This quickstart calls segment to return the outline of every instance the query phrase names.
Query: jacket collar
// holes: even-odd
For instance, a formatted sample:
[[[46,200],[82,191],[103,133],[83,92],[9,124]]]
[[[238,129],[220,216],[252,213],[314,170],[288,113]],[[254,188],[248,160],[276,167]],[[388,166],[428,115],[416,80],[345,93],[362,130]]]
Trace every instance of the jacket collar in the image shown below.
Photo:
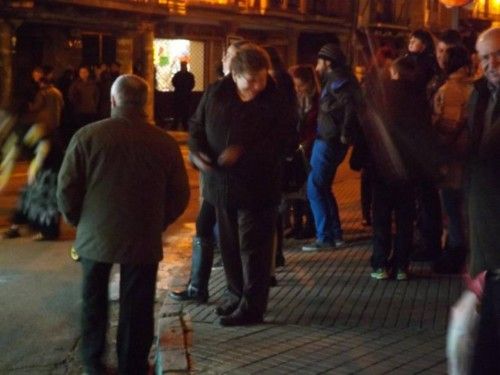
[[[146,113],[143,109],[139,109],[132,107],[115,107],[111,109],[111,118],[120,118],[126,120],[126,122],[137,123],[150,123],[148,117]]]
[[[448,78],[451,80],[456,81],[464,81],[471,80],[471,79],[468,73],[468,69],[467,67],[463,67],[450,74]]]

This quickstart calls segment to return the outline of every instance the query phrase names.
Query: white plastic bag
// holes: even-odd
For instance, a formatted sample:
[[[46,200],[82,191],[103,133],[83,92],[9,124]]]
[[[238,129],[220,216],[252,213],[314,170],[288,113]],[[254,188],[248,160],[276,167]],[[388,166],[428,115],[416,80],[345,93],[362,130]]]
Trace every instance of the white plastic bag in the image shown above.
[[[451,375],[467,375],[471,366],[473,353],[477,332],[479,320],[479,315],[477,311],[478,297],[472,292],[466,289],[462,294],[458,301],[451,307],[450,318],[448,326],[446,348],[448,363],[448,373]]]

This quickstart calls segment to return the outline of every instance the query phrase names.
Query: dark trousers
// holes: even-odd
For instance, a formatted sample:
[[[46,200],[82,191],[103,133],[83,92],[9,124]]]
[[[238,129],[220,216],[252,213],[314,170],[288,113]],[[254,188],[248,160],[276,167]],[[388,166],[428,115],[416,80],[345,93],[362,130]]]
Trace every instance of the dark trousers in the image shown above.
[[[262,317],[267,307],[272,254],[274,232],[276,227],[277,213],[277,207],[252,210],[242,209],[232,209],[217,207],[216,212],[220,235],[220,245],[227,285],[227,294],[229,299],[238,305],[238,312],[247,313],[256,317]]]
[[[204,199],[202,202],[196,221],[196,235],[201,238],[214,238],[214,228],[216,224],[216,214],[215,207],[210,203]]]
[[[361,177],[361,184],[360,188],[361,190],[361,200],[362,216],[364,220],[368,223],[372,222],[372,181],[371,171],[367,168],[363,168],[360,175]]]
[[[486,278],[486,282],[481,304],[479,328],[474,353],[471,374],[476,375],[489,375],[500,374],[500,280],[497,275],[494,275],[488,272]]]
[[[371,260],[371,264],[374,269],[393,266],[399,269],[407,269],[409,256],[412,247],[413,233],[413,223],[415,212],[413,187],[410,185],[396,185],[378,180],[373,180],[373,204],[372,208],[373,222],[373,252]],[[394,211],[396,231],[394,241],[394,247],[392,241],[392,215]],[[393,247],[393,259],[390,265],[388,261]]]
[[[176,94],[174,92],[174,102],[175,106],[174,111],[174,122],[171,130],[175,130],[188,131],[188,122],[190,115],[190,96],[175,96]]]
[[[120,375],[133,375],[148,374],[148,356],[153,341],[154,329],[154,303],[158,263],[140,265],[120,264],[120,307],[117,340],[117,352]],[[113,264],[97,262],[82,257],[83,280],[82,333],[82,355],[85,368],[91,373],[100,368],[106,344],[106,334],[108,322],[108,286],[111,268]]]
[[[417,226],[422,238],[425,252],[436,257],[439,256],[441,248],[441,237],[443,229],[442,220],[441,202],[438,189],[433,181],[422,181],[417,188]]]
[[[450,249],[464,248],[466,243],[465,239],[464,226],[463,199],[464,194],[462,189],[444,188],[441,191],[441,197],[443,209],[448,219],[447,232],[448,232],[447,239],[447,247]]]

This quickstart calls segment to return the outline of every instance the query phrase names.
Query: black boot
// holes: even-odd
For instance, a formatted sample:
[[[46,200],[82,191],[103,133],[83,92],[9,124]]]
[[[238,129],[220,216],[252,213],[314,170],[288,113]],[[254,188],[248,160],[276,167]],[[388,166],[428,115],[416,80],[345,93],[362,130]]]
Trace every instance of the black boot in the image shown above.
[[[172,299],[182,301],[193,300],[199,303],[206,303],[209,297],[208,290],[208,285],[212,268],[214,255],[214,242],[212,238],[193,237],[191,278],[186,290],[178,292],[172,291],[168,294]]]

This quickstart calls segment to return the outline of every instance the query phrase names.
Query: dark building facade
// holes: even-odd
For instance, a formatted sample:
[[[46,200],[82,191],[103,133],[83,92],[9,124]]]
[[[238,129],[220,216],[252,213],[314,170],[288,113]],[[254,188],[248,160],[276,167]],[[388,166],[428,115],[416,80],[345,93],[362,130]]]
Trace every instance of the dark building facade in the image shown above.
[[[178,59],[187,59],[191,61],[197,80],[195,91],[202,91],[207,84],[217,79],[217,70],[223,51],[231,41],[243,38],[262,44],[275,46],[288,64],[314,61],[316,51],[322,43],[337,39],[349,50],[349,38],[356,1],[326,0],[309,1],[304,0],[85,0],[0,0],[0,108],[8,108],[15,88],[28,78],[33,67],[39,65],[53,65],[56,78],[69,68],[76,68],[81,64],[93,65],[102,62],[119,61],[122,73],[135,72],[143,76],[156,89],[157,108],[163,108],[164,115],[168,117],[168,98],[170,94],[168,86],[162,90],[160,69],[174,70]],[[188,56],[175,55],[179,45],[186,46]],[[176,47],[165,55],[164,45]],[[153,113],[153,95],[149,107]]]

